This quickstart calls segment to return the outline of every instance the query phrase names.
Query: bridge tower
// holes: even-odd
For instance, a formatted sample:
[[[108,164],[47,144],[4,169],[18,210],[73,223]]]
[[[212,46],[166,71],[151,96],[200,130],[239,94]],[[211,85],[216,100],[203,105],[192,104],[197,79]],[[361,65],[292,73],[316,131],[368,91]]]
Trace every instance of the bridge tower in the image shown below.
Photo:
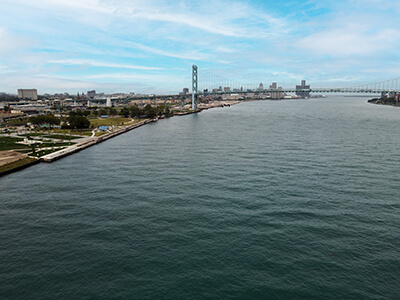
[[[192,109],[197,109],[198,103],[197,103],[198,85],[198,67],[195,65],[193,65],[192,68]]]

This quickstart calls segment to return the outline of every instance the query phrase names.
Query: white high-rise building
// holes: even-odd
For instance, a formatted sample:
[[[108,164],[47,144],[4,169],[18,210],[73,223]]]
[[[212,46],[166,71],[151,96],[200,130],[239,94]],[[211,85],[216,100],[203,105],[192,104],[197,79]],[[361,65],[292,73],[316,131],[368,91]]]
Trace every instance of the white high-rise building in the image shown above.
[[[38,100],[37,90],[35,89],[18,89],[18,98],[23,99]]]

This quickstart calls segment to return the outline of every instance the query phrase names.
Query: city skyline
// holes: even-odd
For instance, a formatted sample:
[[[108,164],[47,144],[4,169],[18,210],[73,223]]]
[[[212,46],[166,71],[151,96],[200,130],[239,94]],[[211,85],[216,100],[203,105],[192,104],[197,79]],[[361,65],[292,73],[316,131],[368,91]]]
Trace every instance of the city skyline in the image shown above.
[[[39,93],[67,92],[72,93],[93,90],[108,92],[128,92],[145,93],[158,88],[166,92],[179,91],[190,84],[190,68],[193,63],[199,66],[200,76],[203,69],[242,83],[278,82],[282,85],[294,85],[304,79],[316,86],[326,87],[368,83],[400,76],[400,64],[396,49],[400,46],[400,30],[396,25],[400,4],[395,1],[368,0],[330,1],[286,1],[279,3],[268,1],[204,1],[200,2],[180,1],[154,1],[46,0],[35,3],[25,0],[3,0],[0,5],[3,16],[0,26],[0,92],[16,93],[19,88],[37,88]]]

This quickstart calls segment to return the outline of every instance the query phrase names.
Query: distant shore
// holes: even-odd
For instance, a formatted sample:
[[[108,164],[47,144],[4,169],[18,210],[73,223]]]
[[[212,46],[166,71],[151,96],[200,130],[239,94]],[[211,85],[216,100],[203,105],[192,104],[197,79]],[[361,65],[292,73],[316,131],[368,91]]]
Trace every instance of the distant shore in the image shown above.
[[[384,98],[386,99],[379,98],[375,98],[367,101],[369,103],[381,105],[385,105],[390,106],[400,107],[400,101],[396,101],[396,99],[394,98]]]

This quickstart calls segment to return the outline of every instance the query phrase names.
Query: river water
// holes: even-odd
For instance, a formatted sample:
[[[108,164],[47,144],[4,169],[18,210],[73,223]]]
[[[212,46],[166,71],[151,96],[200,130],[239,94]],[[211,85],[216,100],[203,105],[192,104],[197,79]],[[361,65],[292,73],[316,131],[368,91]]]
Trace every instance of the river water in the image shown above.
[[[368,104],[367,98],[332,97],[324,99],[246,102],[227,108],[212,109],[198,114],[171,118],[147,125],[50,164],[42,163],[0,179],[0,298],[5,299],[216,299],[399,299],[400,295],[400,146],[400,109],[391,107]]]

